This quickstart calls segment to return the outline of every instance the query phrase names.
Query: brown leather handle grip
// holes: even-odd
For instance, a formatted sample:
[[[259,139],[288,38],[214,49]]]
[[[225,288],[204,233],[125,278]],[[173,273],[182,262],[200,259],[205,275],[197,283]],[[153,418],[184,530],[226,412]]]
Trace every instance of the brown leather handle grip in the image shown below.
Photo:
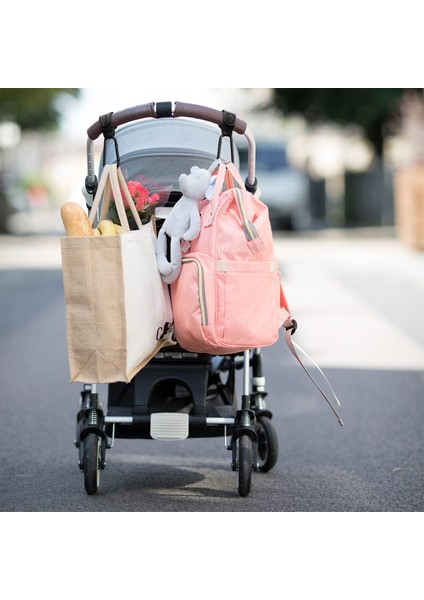
[[[151,117],[156,118],[155,107],[155,103],[151,103],[137,106],[125,109],[121,111],[112,113],[111,123],[114,128],[129,122],[140,119]],[[88,137],[92,140],[96,140],[102,133],[102,129],[98,120],[87,130]]]
[[[222,111],[199,105],[180,102],[176,102],[172,117],[189,117],[207,121],[214,123],[220,126],[223,122],[224,115]],[[154,101],[151,103],[129,108],[123,110],[112,114],[111,123],[114,128],[129,122],[145,118],[157,118]],[[87,130],[88,137],[92,140],[96,140],[102,133],[102,129],[98,120]],[[241,119],[236,118],[234,128],[235,133],[243,134],[247,128],[247,123]]]
[[[223,116],[223,111],[199,105],[180,102],[176,102],[173,117],[189,117],[208,121],[216,124],[220,126],[223,122],[224,114]],[[247,123],[240,118],[236,118],[234,128],[235,133],[243,134],[247,127]]]

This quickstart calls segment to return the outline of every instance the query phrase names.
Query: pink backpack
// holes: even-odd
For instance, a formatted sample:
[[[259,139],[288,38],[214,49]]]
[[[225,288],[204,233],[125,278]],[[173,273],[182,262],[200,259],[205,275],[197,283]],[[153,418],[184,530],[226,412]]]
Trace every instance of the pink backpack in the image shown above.
[[[338,405],[339,401],[328,379],[316,363],[290,338],[297,325],[291,318],[283,290],[278,264],[274,254],[272,233],[266,205],[257,198],[245,190],[241,177],[232,163],[220,163],[213,196],[210,201],[203,201],[200,206],[201,228],[198,238],[192,241],[189,251],[183,253],[181,274],[171,285],[175,336],[180,346],[188,351],[211,354],[229,354],[271,345],[278,340],[280,327],[284,327],[284,337],[288,347],[329,405],[341,425],[343,421],[327,395],[299,358],[298,350],[319,370]]]
[[[188,351],[213,354],[229,354],[274,344],[279,336],[279,330],[290,318],[288,306],[284,295],[279,267],[274,252],[272,233],[266,205],[246,190],[239,174],[233,164],[220,162],[214,192],[210,201],[204,201],[200,204],[201,228],[198,238],[192,241],[189,250],[183,254],[181,275],[171,286],[175,336],[179,345]]]

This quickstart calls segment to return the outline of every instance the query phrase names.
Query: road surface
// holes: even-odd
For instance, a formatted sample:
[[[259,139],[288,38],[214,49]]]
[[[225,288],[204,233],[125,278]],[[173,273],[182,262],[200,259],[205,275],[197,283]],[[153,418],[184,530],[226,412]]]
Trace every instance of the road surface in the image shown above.
[[[222,438],[196,439],[170,443],[144,440],[116,440],[115,447],[107,452],[107,463],[97,495],[86,496],[73,442],[80,384],[69,384],[65,329],[65,315],[58,240],[54,236],[0,239],[0,390],[1,511],[191,511],[366,512],[421,512],[424,507],[424,408],[424,334],[423,319],[424,281],[423,256],[405,248],[389,237],[353,238],[329,233],[304,237],[276,236],[276,247],[291,308],[300,325],[296,341],[320,364],[340,398],[344,428],[340,427],[327,406],[282,342],[264,350],[268,398],[280,444],[279,462],[269,474],[253,473],[251,495],[241,499],[237,492],[237,476],[230,468],[231,453],[225,449]],[[99,388],[105,402],[106,385]]]

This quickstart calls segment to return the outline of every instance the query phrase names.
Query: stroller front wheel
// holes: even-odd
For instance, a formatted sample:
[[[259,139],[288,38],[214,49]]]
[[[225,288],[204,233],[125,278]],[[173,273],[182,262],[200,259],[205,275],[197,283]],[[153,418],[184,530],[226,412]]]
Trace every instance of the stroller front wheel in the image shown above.
[[[85,489],[88,494],[94,494],[98,489],[100,482],[101,458],[101,437],[94,433],[89,433],[84,440],[84,481]]]
[[[241,497],[246,497],[250,493],[253,461],[253,456],[252,439],[247,435],[242,435],[238,440],[238,473],[239,477],[238,482],[238,491]]]

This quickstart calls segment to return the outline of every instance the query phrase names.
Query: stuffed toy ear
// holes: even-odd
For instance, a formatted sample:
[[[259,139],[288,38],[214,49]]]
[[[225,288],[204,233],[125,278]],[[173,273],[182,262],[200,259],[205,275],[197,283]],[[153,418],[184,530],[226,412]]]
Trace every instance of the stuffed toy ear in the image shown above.
[[[216,181],[217,177],[216,175],[215,175],[211,177],[207,191],[205,197],[208,201],[209,200],[212,198]]]

